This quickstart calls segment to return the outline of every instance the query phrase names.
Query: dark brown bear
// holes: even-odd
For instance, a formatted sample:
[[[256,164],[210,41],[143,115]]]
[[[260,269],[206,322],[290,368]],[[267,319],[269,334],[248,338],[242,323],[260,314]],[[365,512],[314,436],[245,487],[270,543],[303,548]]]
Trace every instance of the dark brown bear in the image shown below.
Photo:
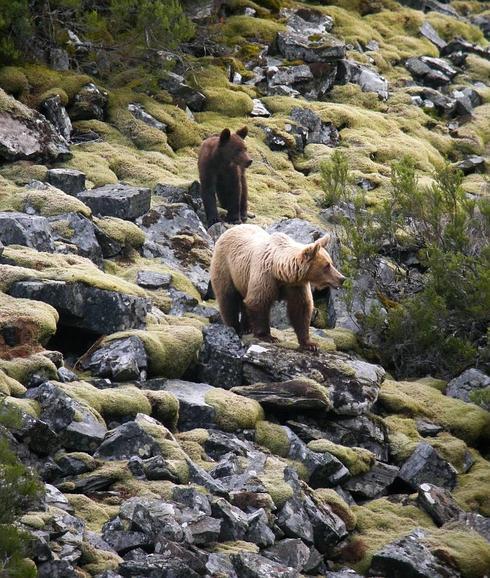
[[[245,169],[251,165],[252,160],[248,153],[244,140],[248,133],[248,129],[245,125],[233,135],[227,127],[218,135],[211,136],[202,143],[199,153],[198,163],[202,197],[207,220],[208,228],[219,221],[217,209],[216,196],[218,197],[221,206],[227,210],[227,222],[236,224],[247,221],[248,194]]]

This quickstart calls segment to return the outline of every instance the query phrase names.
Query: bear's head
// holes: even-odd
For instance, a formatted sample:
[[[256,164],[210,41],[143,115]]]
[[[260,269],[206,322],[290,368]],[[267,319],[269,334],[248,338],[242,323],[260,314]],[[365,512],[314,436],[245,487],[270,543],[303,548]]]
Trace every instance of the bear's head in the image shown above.
[[[302,250],[301,259],[307,267],[307,272],[304,280],[310,282],[314,289],[321,290],[328,287],[338,288],[343,284],[346,278],[334,267],[330,254],[326,251],[325,247],[331,238],[327,235],[308,245]]]
[[[231,131],[227,128],[223,129],[219,137],[219,150],[221,158],[224,162],[236,165],[244,169],[248,168],[252,164],[252,160],[247,151],[246,145],[244,141],[248,133],[248,128],[245,126],[232,135]]]

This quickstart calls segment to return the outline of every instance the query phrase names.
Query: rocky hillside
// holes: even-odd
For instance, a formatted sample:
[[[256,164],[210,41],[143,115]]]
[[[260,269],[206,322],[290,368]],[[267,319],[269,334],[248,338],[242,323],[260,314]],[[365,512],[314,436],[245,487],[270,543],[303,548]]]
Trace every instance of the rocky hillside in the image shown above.
[[[384,362],[386,348],[361,324],[367,309],[388,315],[407,297],[430,285],[418,242],[392,251],[385,242],[370,269],[350,270],[351,242],[361,216],[380,209],[396,188],[394,165],[407,156],[424,191],[437,191],[437,171],[460,169],[457,189],[480,223],[487,216],[490,137],[490,11],[486,2],[454,0],[338,0],[318,3],[287,0],[197,2],[167,2],[168,14],[177,14],[163,42],[147,17],[143,44],[134,38],[148,5],[125,13],[126,29],[116,18],[116,2],[55,1],[49,10],[16,0],[5,9],[0,77],[0,442],[0,500],[11,504],[0,520],[0,575],[44,578],[287,577],[484,578],[490,569],[489,356],[485,333],[490,309],[484,226],[466,226],[478,280],[475,305],[463,313],[473,328],[464,363],[450,365],[446,348],[435,365],[410,366]],[[321,346],[318,353],[300,352],[281,304],[272,311],[276,344],[263,343],[223,326],[207,287],[213,244],[226,225],[206,227],[197,178],[197,149],[204,138],[227,127],[233,130],[248,125],[250,221],[308,244],[330,231],[330,250],[340,269],[353,275],[348,291],[316,294],[312,333]],[[327,198],[333,169],[348,164],[350,190],[362,193],[363,208],[343,198]],[[31,32],[19,35],[24,16]],[[356,225],[346,237],[344,224]],[[450,216],[442,214],[444,233]]]

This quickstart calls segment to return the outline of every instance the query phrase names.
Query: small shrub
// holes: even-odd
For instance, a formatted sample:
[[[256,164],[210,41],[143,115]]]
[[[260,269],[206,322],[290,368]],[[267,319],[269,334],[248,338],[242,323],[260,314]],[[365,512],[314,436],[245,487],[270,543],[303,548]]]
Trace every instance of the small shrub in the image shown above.
[[[320,172],[324,194],[322,201],[322,206],[329,207],[336,204],[340,201],[349,198],[349,170],[347,158],[341,151],[335,150],[330,159],[320,164]]]

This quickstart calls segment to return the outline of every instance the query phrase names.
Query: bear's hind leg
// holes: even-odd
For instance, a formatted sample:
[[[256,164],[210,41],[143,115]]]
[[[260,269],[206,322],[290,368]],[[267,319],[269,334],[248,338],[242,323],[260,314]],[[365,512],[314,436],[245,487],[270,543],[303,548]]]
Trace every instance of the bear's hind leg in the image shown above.
[[[226,291],[221,293],[218,299],[221,316],[225,324],[234,328],[239,335],[241,330],[240,317],[241,307],[242,301],[242,297],[234,287],[228,287]]]
[[[218,176],[217,183],[217,193],[221,206],[227,210],[227,222],[234,224],[240,224],[240,206],[241,184],[237,170],[233,170],[228,173],[222,173]]]

